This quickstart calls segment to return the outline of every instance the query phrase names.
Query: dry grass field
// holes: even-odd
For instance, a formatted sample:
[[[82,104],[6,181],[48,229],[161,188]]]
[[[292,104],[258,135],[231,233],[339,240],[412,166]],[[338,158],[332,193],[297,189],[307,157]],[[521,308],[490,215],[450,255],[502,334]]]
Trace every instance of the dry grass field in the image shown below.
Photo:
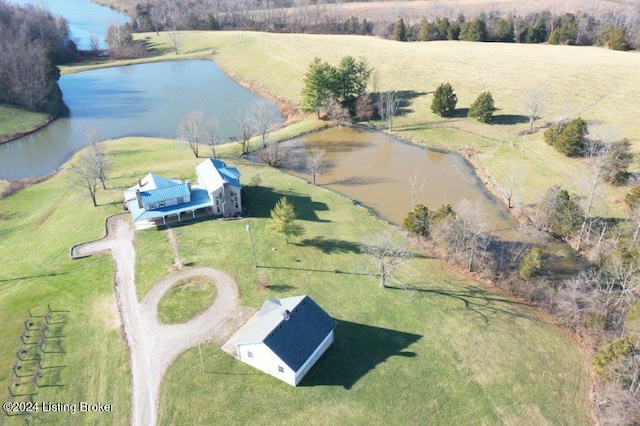
[[[344,55],[362,56],[367,59],[378,77],[378,86],[369,90],[394,90],[402,92],[407,102],[393,126],[397,135],[420,144],[457,151],[471,147],[475,153],[470,159],[482,177],[494,191],[504,183],[510,169],[517,169],[521,174],[520,198],[526,203],[534,202],[550,185],[559,184],[581,195],[587,191],[582,181],[589,178],[589,171],[583,160],[566,158],[543,143],[541,132],[526,136],[517,135],[528,127],[523,97],[532,88],[546,93],[547,101],[536,126],[561,117],[580,117],[588,121],[591,137],[611,141],[626,137],[632,141],[635,152],[640,152],[640,131],[634,106],[640,96],[637,72],[640,67],[640,55],[633,52],[617,52],[595,47],[585,47],[463,42],[455,41],[403,43],[370,37],[258,33],[250,32],[185,32],[180,55],[169,52],[167,35],[141,34],[159,54],[148,60],[162,60],[203,57],[215,60],[232,76],[249,83],[253,88],[298,103],[303,85],[303,76],[312,58],[318,56],[336,65]],[[433,90],[442,82],[451,82],[458,97],[458,117],[443,120],[430,111]],[[482,91],[491,91],[498,110],[492,125],[481,124],[464,116],[471,103]],[[627,189],[601,186],[596,214],[620,216],[625,213],[621,200]]]

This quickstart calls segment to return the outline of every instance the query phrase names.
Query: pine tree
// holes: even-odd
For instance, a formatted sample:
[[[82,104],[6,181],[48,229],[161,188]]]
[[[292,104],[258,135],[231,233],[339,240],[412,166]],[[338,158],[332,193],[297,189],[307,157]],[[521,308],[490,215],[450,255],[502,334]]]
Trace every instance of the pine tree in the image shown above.
[[[285,241],[288,245],[290,236],[299,236],[304,234],[304,229],[302,225],[295,223],[297,217],[297,213],[292,204],[289,203],[286,197],[282,197],[271,211],[269,222],[267,226],[274,236],[285,236]]]
[[[457,97],[454,92],[451,85],[448,83],[444,84],[443,82],[435,91],[431,107],[431,110],[435,113],[443,117],[450,116],[454,110],[457,103]]]
[[[495,110],[494,102],[492,96],[489,92],[482,92],[478,97],[473,103],[470,107],[468,116],[474,118],[483,123],[488,123],[490,120],[492,115]]]
[[[406,26],[403,19],[399,18],[396,24],[395,29],[395,40],[398,41],[403,41],[403,42],[407,40],[406,31]]]
[[[304,87],[302,93],[301,109],[306,112],[315,112],[319,118],[323,101],[336,92],[338,78],[336,68],[317,57],[312,60],[304,79]]]

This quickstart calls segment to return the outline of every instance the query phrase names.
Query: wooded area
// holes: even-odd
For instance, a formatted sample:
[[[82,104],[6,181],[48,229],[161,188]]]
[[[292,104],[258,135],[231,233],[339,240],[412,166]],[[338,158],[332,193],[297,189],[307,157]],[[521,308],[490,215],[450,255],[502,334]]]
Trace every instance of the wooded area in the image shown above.
[[[0,101],[20,106],[33,111],[43,111],[52,93],[60,91],[57,84],[59,73],[56,65],[74,60],[78,52],[75,43],[71,40],[66,20],[34,6],[17,7],[0,2],[0,73]]]

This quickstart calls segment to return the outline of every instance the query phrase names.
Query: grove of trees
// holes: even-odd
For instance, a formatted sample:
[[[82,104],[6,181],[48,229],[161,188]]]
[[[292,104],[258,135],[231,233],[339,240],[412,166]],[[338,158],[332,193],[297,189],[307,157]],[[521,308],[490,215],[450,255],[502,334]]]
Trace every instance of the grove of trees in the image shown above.
[[[75,43],[71,40],[67,23],[63,18],[57,17],[39,8],[32,6],[13,6],[0,1],[0,101],[19,106],[32,111],[43,111],[51,99],[57,94],[58,101],[62,100],[57,82],[60,74],[56,65],[74,60],[78,53]]]
[[[317,57],[312,60],[304,78],[304,87],[302,93],[301,109],[306,112],[314,112],[319,116],[323,108],[335,116],[335,109],[330,99],[335,99],[340,106],[348,111],[350,116],[355,116],[358,99],[365,95],[368,82],[372,71],[365,58],[356,59],[351,56],[344,56],[337,67],[333,66]]]

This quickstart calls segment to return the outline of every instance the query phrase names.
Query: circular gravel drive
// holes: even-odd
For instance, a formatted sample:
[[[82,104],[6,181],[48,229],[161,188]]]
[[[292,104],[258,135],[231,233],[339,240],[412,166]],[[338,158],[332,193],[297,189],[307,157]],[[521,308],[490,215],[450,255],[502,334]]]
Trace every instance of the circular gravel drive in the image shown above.
[[[132,425],[155,425],[157,421],[158,394],[163,375],[176,357],[185,350],[202,343],[211,341],[224,342],[244,319],[247,312],[239,306],[237,284],[231,276],[215,269],[205,268],[186,269],[169,275],[156,284],[139,304],[137,300],[134,278],[135,258],[135,251],[133,243],[135,232],[129,220],[121,215],[108,220],[109,234],[101,240],[76,246],[74,255],[84,256],[107,250],[112,252],[116,267],[115,288],[124,331],[131,356],[132,386]],[[166,325],[160,323],[157,313],[157,305],[164,293],[179,281],[194,276],[208,276],[216,283],[217,295],[212,305],[200,314],[186,323]]]

